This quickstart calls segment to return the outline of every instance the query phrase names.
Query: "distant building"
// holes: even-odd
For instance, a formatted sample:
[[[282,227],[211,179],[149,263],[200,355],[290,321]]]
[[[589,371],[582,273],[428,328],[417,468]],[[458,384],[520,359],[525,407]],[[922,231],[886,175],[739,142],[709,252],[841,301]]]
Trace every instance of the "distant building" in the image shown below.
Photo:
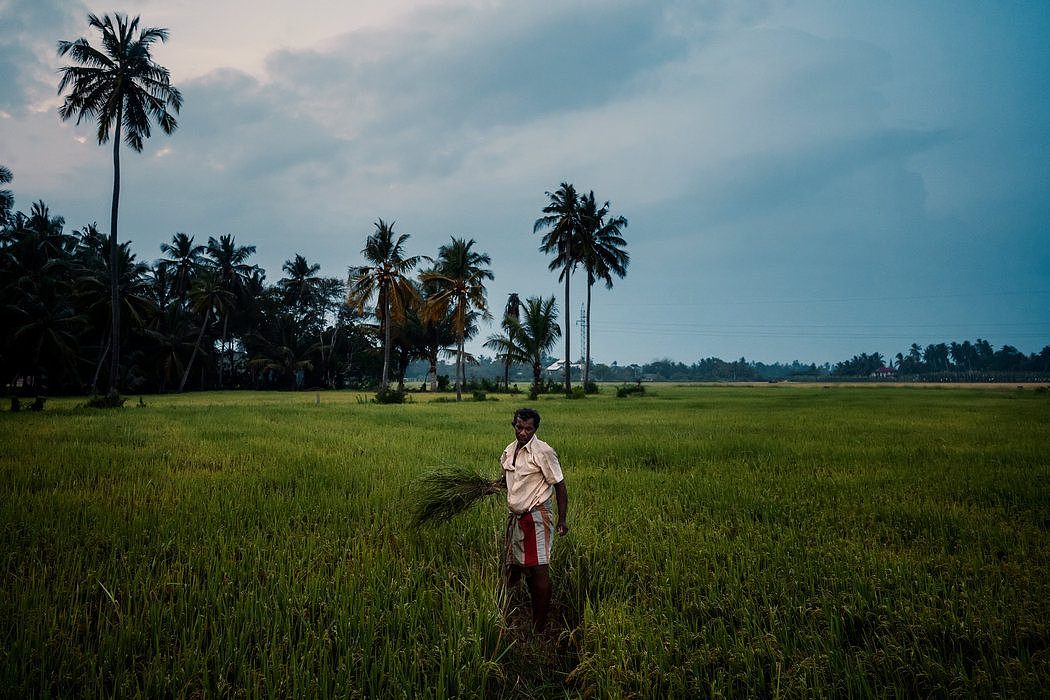
[[[549,376],[555,376],[564,375],[564,360],[557,360],[543,370]],[[583,365],[579,362],[570,363],[572,373],[577,374],[583,371]]]

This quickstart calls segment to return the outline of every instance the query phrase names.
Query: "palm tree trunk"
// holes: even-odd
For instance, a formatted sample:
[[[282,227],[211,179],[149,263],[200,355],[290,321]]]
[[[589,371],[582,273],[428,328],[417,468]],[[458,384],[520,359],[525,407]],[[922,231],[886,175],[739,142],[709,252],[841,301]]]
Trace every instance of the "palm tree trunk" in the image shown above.
[[[219,387],[220,389],[224,388],[224,364],[225,360],[222,357],[226,355],[228,326],[228,312],[223,313],[223,346],[220,354],[220,358],[218,370],[219,378]]]
[[[105,359],[110,349],[111,339],[108,335],[106,341],[97,363],[91,386],[91,394],[95,395],[97,392],[98,379]]]
[[[224,335],[226,335],[225,348],[226,360],[226,364],[229,364],[230,368],[231,379],[235,379],[235,375],[232,360],[233,356],[232,349],[232,344],[229,339],[224,326]]]
[[[464,380],[464,364],[463,360],[464,348],[464,338],[463,334],[459,334],[457,341],[457,368],[456,391],[456,401],[462,401],[462,392]]]
[[[408,352],[403,349],[399,354],[398,371],[398,392],[404,392],[405,388],[404,383],[408,365],[410,360],[408,354]]]
[[[338,334],[339,326],[338,321],[333,328],[332,340],[329,350],[329,362],[334,365],[334,353]],[[334,367],[328,367],[326,364],[326,372],[325,374],[328,388],[333,389],[335,388],[335,384]],[[323,347],[323,334],[322,336],[322,349]]]
[[[345,374],[347,381],[347,386],[349,386],[352,368],[353,345],[352,340],[352,334],[348,338],[346,354],[346,359]]]
[[[384,358],[381,382],[381,391],[385,391],[388,386],[388,373],[390,353],[390,335],[389,302],[388,298],[384,297],[384,316],[383,320],[384,330]]]
[[[437,391],[437,353],[436,351],[429,357],[430,364],[429,375],[430,389],[433,393]]]
[[[109,386],[109,394],[114,395],[118,393],[120,335],[119,281],[118,268],[119,253],[117,233],[118,229],[118,212],[120,185],[119,146],[120,146],[123,103],[118,105],[116,117],[113,149],[114,179],[111,212],[110,265],[111,287],[110,291],[111,311],[112,341]]]
[[[541,363],[535,362],[533,365],[533,387],[534,393],[538,394],[541,390],[542,386],[541,369]]]
[[[322,324],[322,327],[319,333],[319,347],[321,364],[320,375],[323,379],[327,374],[327,369],[325,359],[324,329]]]
[[[190,359],[185,370],[179,386],[178,393],[182,393],[186,383],[203,336],[205,330],[207,326],[209,316],[211,309],[208,308],[199,333]]]
[[[570,318],[569,314],[570,306],[570,272],[569,265],[566,263],[565,274],[565,320],[564,325],[565,347],[565,391],[567,396],[572,394],[571,381],[570,338]]]

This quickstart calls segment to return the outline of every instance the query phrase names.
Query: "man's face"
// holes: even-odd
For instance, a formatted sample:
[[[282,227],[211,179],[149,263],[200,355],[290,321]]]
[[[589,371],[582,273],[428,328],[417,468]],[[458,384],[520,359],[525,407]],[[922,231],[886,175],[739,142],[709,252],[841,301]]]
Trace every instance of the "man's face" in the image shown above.
[[[536,431],[535,420],[529,419],[515,418],[513,425],[519,445],[524,445],[532,438]]]

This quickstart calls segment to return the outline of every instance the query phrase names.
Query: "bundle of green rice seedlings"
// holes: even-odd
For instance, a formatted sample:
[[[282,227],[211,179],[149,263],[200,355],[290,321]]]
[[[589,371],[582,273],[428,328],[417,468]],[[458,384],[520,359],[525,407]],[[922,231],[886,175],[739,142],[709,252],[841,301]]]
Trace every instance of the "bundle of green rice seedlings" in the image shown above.
[[[468,467],[451,466],[438,468],[424,474],[416,480],[412,513],[412,522],[415,527],[436,522],[444,522],[466,510],[485,497],[500,492],[504,487],[501,480],[489,478]]]

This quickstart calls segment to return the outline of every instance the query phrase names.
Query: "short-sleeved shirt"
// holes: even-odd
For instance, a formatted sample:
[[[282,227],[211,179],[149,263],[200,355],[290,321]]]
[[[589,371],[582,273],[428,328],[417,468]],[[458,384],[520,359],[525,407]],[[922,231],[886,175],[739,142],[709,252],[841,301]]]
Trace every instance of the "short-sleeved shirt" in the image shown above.
[[[508,507],[511,512],[521,514],[529,511],[551,498],[554,485],[564,479],[556,451],[534,435],[527,443],[515,452],[518,444],[516,440],[510,443],[500,456],[500,462],[506,478]]]

